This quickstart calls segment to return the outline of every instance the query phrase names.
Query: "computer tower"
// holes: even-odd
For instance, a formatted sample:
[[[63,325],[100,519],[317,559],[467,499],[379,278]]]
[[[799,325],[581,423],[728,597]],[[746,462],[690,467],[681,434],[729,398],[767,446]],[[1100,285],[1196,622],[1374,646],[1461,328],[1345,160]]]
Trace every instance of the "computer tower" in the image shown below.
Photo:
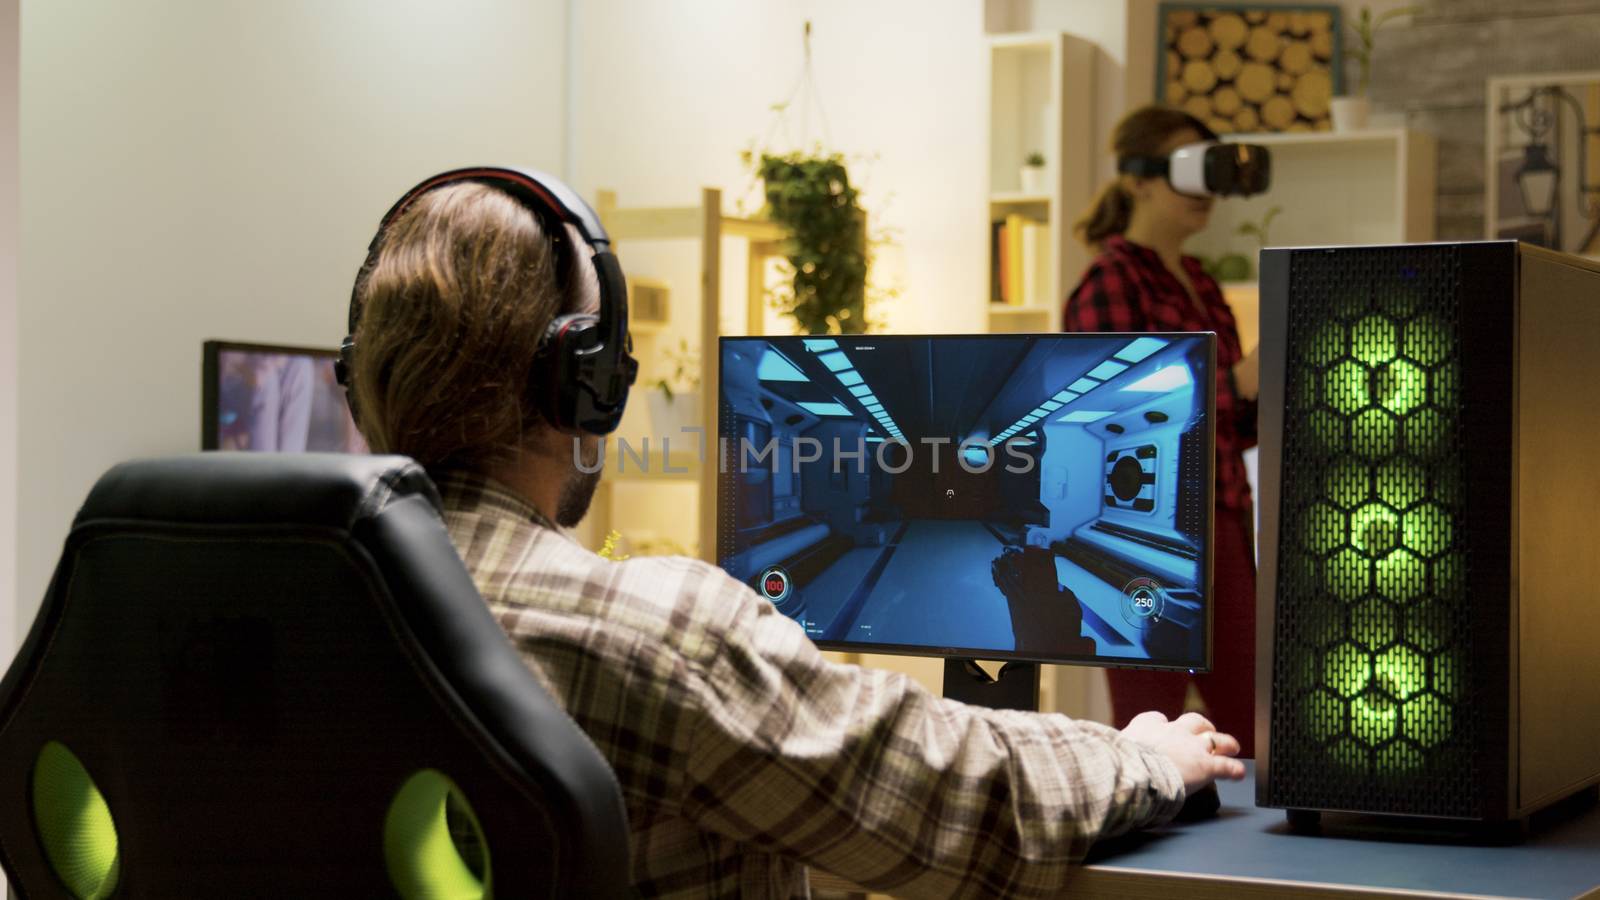
[[[1257,746],[1258,806],[1288,809],[1292,824],[1309,824],[1323,810],[1400,815],[1489,823],[1524,822],[1530,813],[1600,781],[1600,387],[1600,263],[1512,242],[1492,242],[1263,250],[1261,257],[1261,408]]]

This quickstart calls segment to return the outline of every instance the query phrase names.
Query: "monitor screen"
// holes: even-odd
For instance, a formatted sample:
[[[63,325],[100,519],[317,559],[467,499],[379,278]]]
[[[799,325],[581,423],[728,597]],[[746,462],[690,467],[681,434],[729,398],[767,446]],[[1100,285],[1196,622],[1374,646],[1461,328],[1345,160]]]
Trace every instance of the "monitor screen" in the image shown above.
[[[333,364],[338,352],[332,350],[209,341],[204,344],[202,399],[202,450],[311,451],[363,453],[368,450],[350,415],[343,388],[335,381]]]
[[[722,338],[720,346],[718,564],[771,601],[825,649],[1202,670],[1210,667],[1210,538],[1214,451],[1215,337],[1209,334],[1074,334],[1041,335]]]

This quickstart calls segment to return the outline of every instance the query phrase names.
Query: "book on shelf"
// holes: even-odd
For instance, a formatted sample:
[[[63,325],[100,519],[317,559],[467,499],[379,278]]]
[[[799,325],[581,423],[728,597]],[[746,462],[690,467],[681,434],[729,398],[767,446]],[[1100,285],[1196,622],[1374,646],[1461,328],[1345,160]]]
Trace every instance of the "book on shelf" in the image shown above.
[[[1006,246],[1004,221],[992,221],[991,225],[990,244],[990,275],[991,303],[1002,304],[1007,302],[1007,294],[1004,276],[1005,269],[1004,252]]]
[[[1049,292],[1050,226],[1018,214],[1010,214],[1003,220],[991,222],[991,260],[990,285],[992,302],[1009,306],[1040,307],[1048,305],[1053,300],[1045,295]]]

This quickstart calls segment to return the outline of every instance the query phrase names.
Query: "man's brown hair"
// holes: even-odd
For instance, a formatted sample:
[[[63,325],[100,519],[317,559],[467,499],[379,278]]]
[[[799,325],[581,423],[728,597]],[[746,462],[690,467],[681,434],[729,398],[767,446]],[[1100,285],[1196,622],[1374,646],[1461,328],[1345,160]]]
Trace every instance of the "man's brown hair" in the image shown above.
[[[557,254],[536,216],[509,195],[484,184],[457,182],[422,194],[385,229],[379,251],[358,277],[355,300],[361,312],[351,365],[355,408],[359,410],[360,428],[373,452],[408,455],[427,467],[446,466],[484,470],[513,458],[523,446],[529,429],[541,420],[528,385],[539,346],[551,320],[569,306],[563,287],[579,281],[558,270]],[[575,254],[558,254],[569,262]]]

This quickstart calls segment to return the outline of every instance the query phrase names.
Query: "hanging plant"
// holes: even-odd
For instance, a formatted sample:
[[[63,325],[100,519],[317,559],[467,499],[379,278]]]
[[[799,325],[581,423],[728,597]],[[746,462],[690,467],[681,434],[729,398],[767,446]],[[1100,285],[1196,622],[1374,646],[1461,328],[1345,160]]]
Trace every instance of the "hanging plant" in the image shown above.
[[[773,302],[781,311],[793,317],[806,334],[858,334],[867,331],[866,300],[868,249],[864,215],[841,153],[818,155],[795,152],[783,155],[761,154],[757,173],[763,182],[767,216],[788,230],[785,253],[790,271],[785,273],[788,282],[775,290]]]

